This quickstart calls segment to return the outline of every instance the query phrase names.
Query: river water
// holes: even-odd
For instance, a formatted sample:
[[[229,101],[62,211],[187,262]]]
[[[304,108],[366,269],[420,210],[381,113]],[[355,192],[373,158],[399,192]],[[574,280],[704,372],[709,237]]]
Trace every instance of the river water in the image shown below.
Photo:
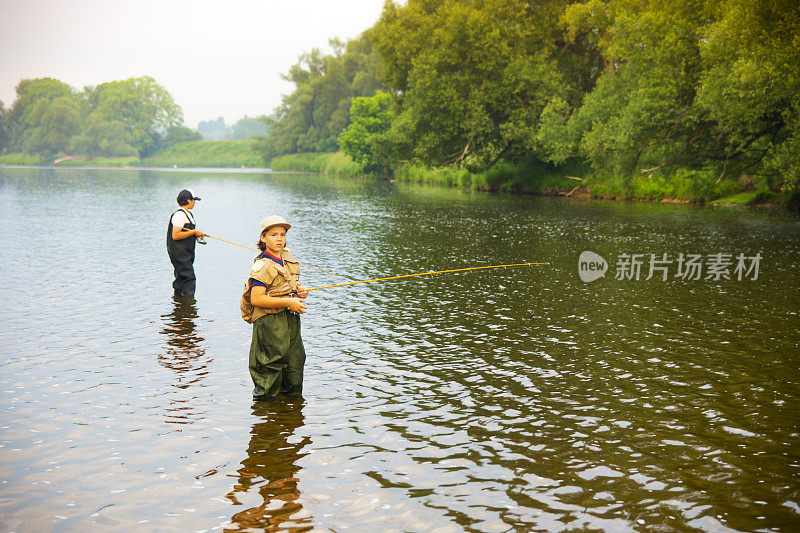
[[[800,218],[778,211],[518,197],[300,174],[0,168],[0,319],[0,528],[5,531],[207,531],[211,530],[372,531],[800,531]],[[191,186],[202,199],[194,210],[201,230],[252,247],[261,217],[278,213],[290,221],[289,247],[298,259],[344,277],[304,268],[305,286],[470,266],[544,261],[550,264],[430,276],[312,291],[302,325],[307,357],[303,399],[253,404],[247,364],[251,327],[239,318],[238,300],[255,253],[214,240],[197,250],[197,300],[174,301],[164,236],[178,190]],[[578,257],[590,250],[607,262],[606,276],[586,283],[579,276]],[[700,280],[677,258],[699,255]],[[626,266],[642,260],[640,275]]]

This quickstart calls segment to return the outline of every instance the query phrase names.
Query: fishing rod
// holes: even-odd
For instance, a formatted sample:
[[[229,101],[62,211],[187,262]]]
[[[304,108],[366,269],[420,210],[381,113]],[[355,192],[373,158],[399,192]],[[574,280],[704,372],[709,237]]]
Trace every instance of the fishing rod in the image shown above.
[[[512,267],[536,265],[546,265],[551,264],[548,262],[533,262],[526,263],[499,265],[480,266],[446,270],[434,271],[386,277],[367,280],[355,281],[305,289],[311,291],[339,287],[365,283],[413,277],[422,276],[445,273],[459,272],[484,269]]]
[[[204,236],[224,242],[233,245],[258,252],[262,252],[262,250],[230,241],[208,234],[204,232]],[[347,277],[327,271],[315,266],[304,263],[298,262],[298,264],[314,269],[318,270],[327,274],[339,277]]]
[[[551,264],[548,262],[532,262],[526,263],[499,265],[494,265],[471,267],[418,273],[394,276],[349,282],[318,287],[308,288],[307,291],[326,289],[359,284],[381,281],[446,273],[460,272],[484,269],[540,265],[546,265]],[[208,234],[203,234],[207,237],[257,252],[261,252],[261,250],[255,248],[230,241]],[[345,277],[308,264],[297,262],[302,265],[338,277]]]

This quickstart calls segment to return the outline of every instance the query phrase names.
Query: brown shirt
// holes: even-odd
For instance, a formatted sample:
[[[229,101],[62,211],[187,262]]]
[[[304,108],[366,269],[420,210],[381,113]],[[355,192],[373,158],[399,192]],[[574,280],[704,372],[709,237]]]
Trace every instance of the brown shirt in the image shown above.
[[[249,323],[253,323],[259,318],[267,314],[274,314],[284,311],[284,307],[265,308],[251,305],[250,298],[253,278],[267,285],[266,294],[273,296],[289,296],[290,291],[296,291],[300,272],[299,264],[288,250],[284,249],[280,256],[285,266],[281,266],[269,258],[256,257],[249,276],[245,284],[240,303],[242,318]]]

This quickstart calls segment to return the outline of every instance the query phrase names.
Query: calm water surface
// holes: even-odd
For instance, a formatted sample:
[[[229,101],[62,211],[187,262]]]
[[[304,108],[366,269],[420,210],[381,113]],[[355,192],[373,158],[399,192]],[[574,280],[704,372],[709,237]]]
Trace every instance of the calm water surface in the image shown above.
[[[210,530],[427,531],[800,531],[800,219],[782,212],[496,196],[308,175],[0,169],[0,398],[0,528],[5,531],[206,531]],[[252,247],[261,217],[279,213],[293,223],[288,244],[297,258],[353,280],[475,265],[546,261],[551,265],[449,274],[312,292],[303,322],[307,359],[304,399],[254,405],[247,367],[250,327],[239,317],[238,300],[254,253],[216,241],[197,249],[197,300],[174,301],[164,239],[176,192],[190,185],[203,199],[194,210],[201,230]],[[762,254],[758,278],[689,281],[671,276],[616,280],[613,272],[620,254]],[[578,277],[578,255],[593,250],[611,263],[606,277],[587,284]],[[302,280],[312,288],[345,280],[306,268]]]

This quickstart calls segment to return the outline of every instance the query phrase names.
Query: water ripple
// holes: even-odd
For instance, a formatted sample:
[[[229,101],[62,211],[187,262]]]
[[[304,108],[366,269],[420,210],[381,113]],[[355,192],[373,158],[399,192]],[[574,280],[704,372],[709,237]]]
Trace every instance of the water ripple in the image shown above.
[[[0,227],[11,239],[0,262],[3,320],[0,329],[0,455],[0,525],[7,530],[282,530],[481,531],[791,530],[800,528],[797,410],[800,398],[797,244],[800,231],[796,218],[778,213],[506,197],[314,176],[270,174],[199,174],[5,169],[0,171]],[[238,315],[238,298],[252,254],[213,243],[198,250],[198,300],[172,300],[163,241],[165,218],[188,178],[205,199],[197,214],[202,227],[247,244],[262,215],[280,213],[293,223],[290,246],[301,260],[359,279],[480,264],[549,260],[548,267],[460,273],[313,292],[302,326],[308,358],[303,400],[251,404],[247,359],[251,331]],[[593,249],[610,259],[619,252],[714,252],[763,251],[765,278],[747,283],[625,282],[608,278],[588,285],[578,279],[574,266],[580,250]],[[102,228],[118,223],[119,212],[109,207],[122,196],[129,199],[133,236],[109,241]],[[42,211],[52,212],[57,226],[71,228],[69,240],[27,232]],[[308,269],[302,278],[310,287],[341,281]],[[44,249],[59,260],[57,278],[41,256]]]

